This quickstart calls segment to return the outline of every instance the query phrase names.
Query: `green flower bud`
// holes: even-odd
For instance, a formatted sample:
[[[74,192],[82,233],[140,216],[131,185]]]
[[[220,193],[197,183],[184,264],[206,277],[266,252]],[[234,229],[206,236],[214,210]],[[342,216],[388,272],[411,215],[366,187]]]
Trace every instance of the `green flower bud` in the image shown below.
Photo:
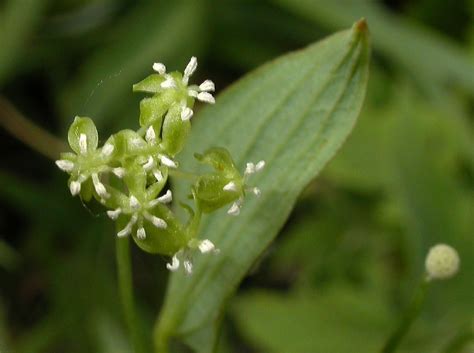
[[[69,129],[68,134],[68,141],[72,150],[78,154],[82,154],[83,155],[93,151],[97,148],[98,144],[98,133],[96,127],[94,123],[90,118],[84,117],[80,117],[76,116],[72,124]]]

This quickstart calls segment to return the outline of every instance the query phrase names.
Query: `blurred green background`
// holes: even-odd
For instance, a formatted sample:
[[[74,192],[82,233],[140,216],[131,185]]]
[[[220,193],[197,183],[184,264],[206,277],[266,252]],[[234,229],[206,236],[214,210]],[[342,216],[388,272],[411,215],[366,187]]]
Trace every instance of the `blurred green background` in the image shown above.
[[[200,65],[195,81],[208,78],[215,80],[218,92],[252,69],[281,54],[302,47],[365,17],[371,32],[373,55],[368,96],[360,120],[346,144],[317,180],[308,186],[283,230],[240,287],[224,316],[219,352],[331,353],[346,352],[377,352],[401,316],[423,271],[423,259],[429,247],[441,241],[458,249],[462,263],[458,277],[433,285],[421,315],[404,341],[399,352],[473,352],[474,308],[474,0],[413,0],[219,0],[134,1],[130,0],[10,0],[0,2],[0,126],[1,161],[0,175],[0,352],[24,353],[57,352],[130,353],[116,286],[113,227],[100,210],[87,207],[69,195],[65,178],[48,157],[57,155],[63,144],[48,134],[64,139],[74,114],[93,117],[103,139],[119,128],[135,127],[140,96],[131,93],[131,85],[150,73],[153,61],[162,61],[171,69],[182,69],[192,54],[198,57]],[[167,277],[165,258],[150,255],[133,248],[134,282],[143,329],[150,332],[163,298]]]

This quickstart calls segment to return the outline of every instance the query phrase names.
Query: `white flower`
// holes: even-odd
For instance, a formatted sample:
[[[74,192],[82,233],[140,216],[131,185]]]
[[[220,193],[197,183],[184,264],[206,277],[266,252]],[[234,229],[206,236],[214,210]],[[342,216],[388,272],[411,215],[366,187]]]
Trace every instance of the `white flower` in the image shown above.
[[[191,275],[193,271],[193,253],[197,249],[200,253],[205,254],[213,253],[218,255],[219,251],[211,241],[207,239],[203,240],[198,240],[192,239],[188,244],[188,246],[180,250],[173,255],[171,263],[167,263],[166,268],[173,272],[178,271],[182,262],[184,271],[187,275]]]
[[[425,262],[425,266],[428,277],[428,279],[445,279],[449,278],[453,276],[458,272],[460,261],[459,256],[456,250],[450,246],[445,244],[437,244],[430,249],[426,258]]]
[[[129,215],[130,217],[129,222],[116,235],[120,237],[128,236],[132,231],[133,227],[137,224],[137,228],[136,235],[138,239],[146,239],[146,232],[144,226],[144,222],[145,220],[149,222],[155,227],[161,229],[166,229],[168,225],[165,220],[153,215],[150,211],[159,204],[165,204],[171,202],[172,198],[172,193],[170,189],[164,195],[152,200],[140,200],[135,196],[131,194],[128,198],[128,206],[123,208],[119,208],[107,211],[107,215],[113,220],[115,220],[122,214]]]

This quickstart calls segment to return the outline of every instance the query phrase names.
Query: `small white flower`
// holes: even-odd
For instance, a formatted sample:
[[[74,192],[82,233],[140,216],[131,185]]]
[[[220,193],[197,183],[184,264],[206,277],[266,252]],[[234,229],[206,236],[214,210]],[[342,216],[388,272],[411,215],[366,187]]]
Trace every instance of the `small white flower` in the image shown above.
[[[74,168],[74,164],[72,161],[66,160],[59,160],[55,161],[56,165],[63,171],[68,172],[72,171]]]
[[[448,245],[444,244],[437,244],[430,249],[426,258],[425,262],[425,266],[428,277],[428,279],[447,279],[453,276],[458,272],[459,268],[460,261],[459,256],[456,250],[452,247]]]
[[[166,72],[166,66],[164,64],[157,62],[158,63],[154,63],[152,67],[154,71],[155,71],[161,75],[165,74]]]
[[[251,189],[253,190],[251,191],[255,194],[254,195],[258,197],[261,196],[261,190],[259,188],[255,187]]]

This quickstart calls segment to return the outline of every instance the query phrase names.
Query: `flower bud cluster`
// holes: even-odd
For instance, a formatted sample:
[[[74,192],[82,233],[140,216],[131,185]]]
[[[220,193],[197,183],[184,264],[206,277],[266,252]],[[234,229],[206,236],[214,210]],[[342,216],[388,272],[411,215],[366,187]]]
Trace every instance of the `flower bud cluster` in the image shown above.
[[[80,196],[86,202],[93,198],[107,209],[106,214],[117,223],[117,237],[132,236],[139,247],[148,252],[171,256],[172,260],[166,267],[173,272],[182,266],[187,274],[192,272],[192,256],[194,252],[217,253],[215,246],[208,240],[198,240],[198,230],[202,214],[212,212],[231,203],[228,214],[238,216],[245,195],[248,191],[260,196],[260,189],[247,185],[248,177],[264,168],[264,162],[248,163],[243,176],[237,170],[229,152],[223,148],[211,148],[203,154],[195,154],[197,160],[212,167],[214,172],[196,176],[196,181],[191,188],[195,207],[185,206],[190,215],[188,222],[182,222],[168,206],[173,200],[172,191],[166,188],[169,175],[180,168],[175,156],[183,149],[190,132],[194,104],[196,100],[214,105],[215,99],[211,93],[215,90],[214,82],[207,80],[199,85],[189,85],[189,79],[197,67],[197,60],[193,56],[182,74],[178,72],[168,73],[162,62],[153,64],[154,73],[132,87],[135,92],[143,92],[151,95],[141,100],[139,121],[140,127],[137,131],[127,129],[112,134],[100,148],[97,129],[93,121],[86,117],[76,117],[68,132],[68,141],[73,152],[62,153],[56,164],[60,169],[70,175],[68,183],[71,194]]]

